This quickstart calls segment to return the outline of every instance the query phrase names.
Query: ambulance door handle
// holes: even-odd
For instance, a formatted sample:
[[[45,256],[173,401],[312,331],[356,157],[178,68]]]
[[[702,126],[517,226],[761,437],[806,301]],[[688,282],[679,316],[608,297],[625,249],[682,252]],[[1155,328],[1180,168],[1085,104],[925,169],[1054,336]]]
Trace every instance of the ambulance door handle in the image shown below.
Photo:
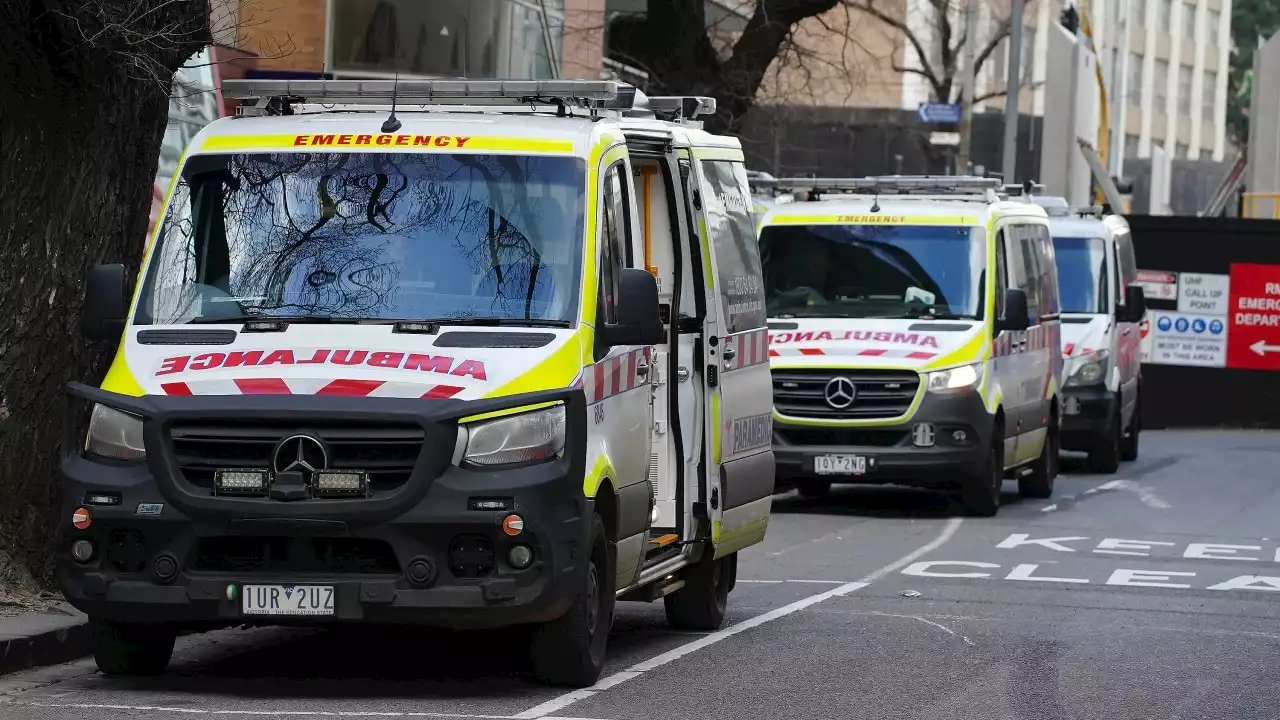
[[[732,361],[736,356],[736,351],[732,345],[726,345],[726,346],[723,352],[723,355],[726,361]]]
[[[640,359],[637,363],[636,370],[637,376],[641,378],[647,377],[649,373],[650,367],[647,361]]]
[[[690,372],[688,368],[683,366],[679,366],[677,371],[678,383],[682,383],[687,381],[690,376]]]

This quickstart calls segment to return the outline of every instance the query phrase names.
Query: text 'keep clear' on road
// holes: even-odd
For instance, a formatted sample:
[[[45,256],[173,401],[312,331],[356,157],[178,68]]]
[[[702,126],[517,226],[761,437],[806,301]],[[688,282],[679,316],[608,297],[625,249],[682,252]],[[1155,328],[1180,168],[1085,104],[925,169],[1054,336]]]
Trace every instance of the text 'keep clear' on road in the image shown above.
[[[1085,536],[1033,537],[1023,533],[1014,533],[995,545],[998,550],[1052,552],[1058,557],[1037,562],[994,562],[978,560],[932,560],[917,562],[905,567],[900,573],[908,576],[959,579],[995,579],[1032,582],[1232,591],[1246,590],[1280,592],[1280,566],[1275,571],[1249,572],[1229,568],[1232,563],[1262,563],[1272,565],[1280,563],[1280,547],[1274,545],[1195,542],[1179,543],[1164,541],[1106,538],[1096,542]],[[1160,568],[1123,567],[1095,569],[1096,563],[1068,571],[1053,568],[1063,554],[1082,558],[1116,556],[1161,559]],[[1169,558],[1187,561],[1186,569],[1168,570]],[[1139,561],[1126,561],[1125,565],[1136,565]]]

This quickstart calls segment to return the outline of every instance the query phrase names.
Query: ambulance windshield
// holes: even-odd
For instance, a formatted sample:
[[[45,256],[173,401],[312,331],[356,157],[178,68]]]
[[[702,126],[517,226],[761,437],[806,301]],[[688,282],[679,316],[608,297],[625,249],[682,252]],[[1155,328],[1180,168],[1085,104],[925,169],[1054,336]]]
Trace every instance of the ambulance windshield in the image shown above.
[[[193,156],[183,168],[148,267],[136,325],[232,322],[254,317],[389,321],[481,318],[564,325],[576,316],[583,236],[584,161],[570,157],[461,154],[353,153],[265,153]]]
[[[1101,238],[1061,237],[1054,236],[1054,247],[1059,283],[1061,311],[1067,313],[1106,313],[1108,300],[1106,248]]]
[[[964,226],[857,225],[782,225],[765,227],[760,237],[769,317],[806,317],[975,319],[982,318],[986,259],[985,229]]]

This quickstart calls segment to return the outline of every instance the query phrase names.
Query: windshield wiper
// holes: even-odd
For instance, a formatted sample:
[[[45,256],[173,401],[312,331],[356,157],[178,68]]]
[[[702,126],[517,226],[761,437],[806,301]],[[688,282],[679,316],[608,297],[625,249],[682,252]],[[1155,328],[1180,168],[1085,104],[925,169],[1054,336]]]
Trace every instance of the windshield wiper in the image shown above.
[[[569,328],[573,324],[568,320],[520,318],[486,317],[458,317],[456,318],[434,318],[418,320],[403,319],[399,320],[388,320],[383,322],[395,324],[418,324],[440,326],[454,325],[500,327],[504,326]]]
[[[204,316],[191,319],[187,324],[237,324],[254,322],[292,324],[357,324],[383,321],[376,318],[358,318],[338,316],[314,315],[290,315],[284,316],[243,314],[245,315],[215,316]]]

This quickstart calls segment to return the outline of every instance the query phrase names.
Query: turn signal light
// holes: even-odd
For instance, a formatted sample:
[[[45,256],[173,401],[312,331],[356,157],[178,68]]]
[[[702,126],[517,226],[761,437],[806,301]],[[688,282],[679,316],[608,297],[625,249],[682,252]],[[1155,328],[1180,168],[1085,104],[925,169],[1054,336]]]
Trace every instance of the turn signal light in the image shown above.
[[[524,528],[524,521],[519,515],[512,514],[505,517],[502,523],[503,531],[510,536],[515,536],[520,534]]]

